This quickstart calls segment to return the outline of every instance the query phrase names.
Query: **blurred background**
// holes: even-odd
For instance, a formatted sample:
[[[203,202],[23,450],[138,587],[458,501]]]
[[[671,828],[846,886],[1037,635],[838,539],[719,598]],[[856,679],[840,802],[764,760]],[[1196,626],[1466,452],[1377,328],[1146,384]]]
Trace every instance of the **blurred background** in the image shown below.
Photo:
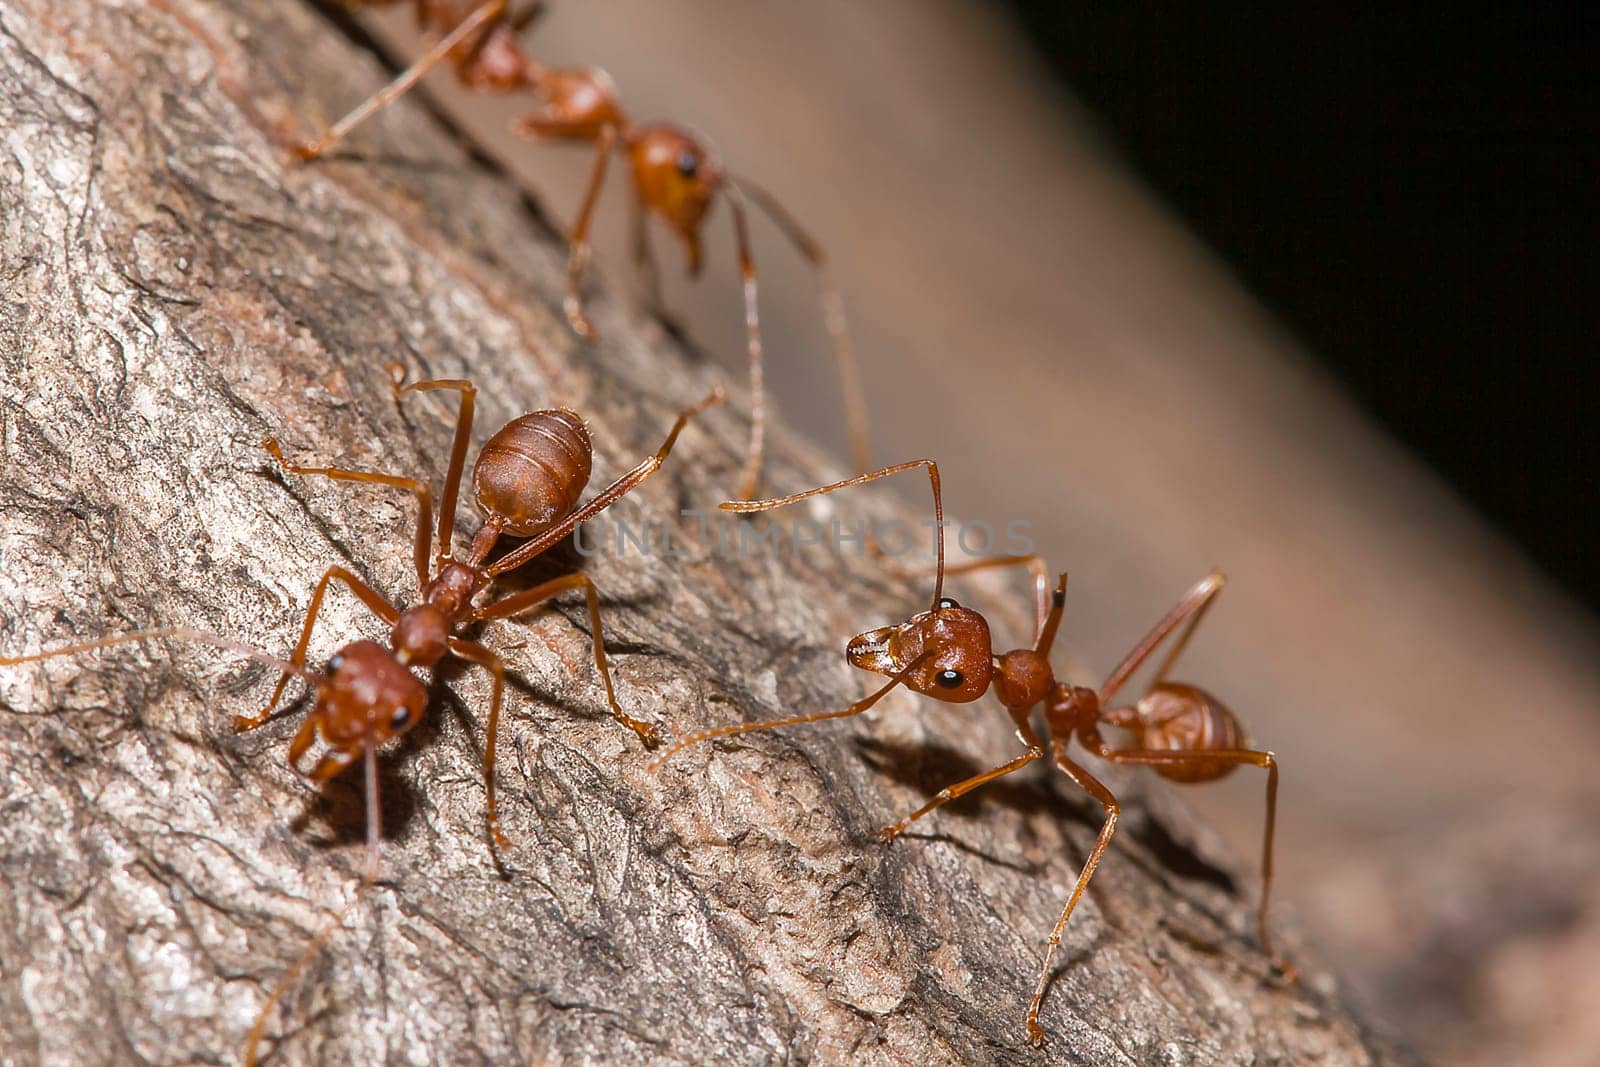
[[[994,524],[1026,519],[1041,552],[1074,574],[1065,637],[1091,683],[1209,566],[1223,565],[1232,582],[1177,673],[1225,698],[1284,764],[1279,893],[1372,1016],[1440,1063],[1582,1064],[1600,1047],[1600,663],[1590,607],[1600,601],[1600,559],[1590,549],[1596,438],[1585,417],[1594,392],[1596,108],[1591,25],[1450,13],[1448,49],[1437,21],[1366,8],[1252,22],[1165,4],[1077,10],[1044,0],[981,4],[967,0],[614,0],[557,4],[527,39],[541,60],[608,68],[635,120],[672,119],[706,135],[732,168],[768,186],[818,235],[835,261],[865,366],[878,460],[936,456],[954,513]],[[844,454],[843,422],[809,271],[774,229],[756,226],[772,396],[787,423]],[[571,222],[592,160],[586,149],[521,143],[507,131],[525,102],[467,97],[442,73],[425,91],[512,168],[558,223]],[[712,219],[707,275],[691,283],[671,235],[655,232],[668,301],[694,337],[740,381],[742,317],[728,221]],[[1256,855],[1261,782],[1239,777],[1185,793],[1243,856]],[[629,294],[627,175],[613,165],[596,239],[598,272],[610,294]],[[362,18],[394,59],[417,53],[408,16]]]

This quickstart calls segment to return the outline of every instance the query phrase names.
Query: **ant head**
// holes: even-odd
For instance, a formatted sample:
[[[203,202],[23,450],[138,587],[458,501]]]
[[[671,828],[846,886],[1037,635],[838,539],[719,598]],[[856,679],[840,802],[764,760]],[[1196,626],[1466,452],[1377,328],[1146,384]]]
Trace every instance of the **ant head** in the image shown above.
[[[990,631],[982,614],[962,607],[952,598],[942,598],[935,610],[919,613],[902,624],[874,629],[854,637],[847,646],[847,656],[854,666],[881,674],[895,674],[923,657],[927,657],[906,675],[905,685],[920,693],[951,703],[964,703],[978,699],[987,691],[994,671]]]
[[[355,761],[364,750],[406,733],[422,719],[428,703],[428,688],[387,649],[373,641],[357,641],[345,646],[328,663],[326,675],[320,683],[316,709],[322,736],[330,749],[310,776],[321,781]]]
[[[723,180],[721,168],[704,143],[686,132],[668,125],[654,125],[639,129],[631,142],[629,148],[637,195],[645,207],[663,217],[684,241],[687,249],[690,273],[698,272],[701,258],[699,236],[704,218]]]

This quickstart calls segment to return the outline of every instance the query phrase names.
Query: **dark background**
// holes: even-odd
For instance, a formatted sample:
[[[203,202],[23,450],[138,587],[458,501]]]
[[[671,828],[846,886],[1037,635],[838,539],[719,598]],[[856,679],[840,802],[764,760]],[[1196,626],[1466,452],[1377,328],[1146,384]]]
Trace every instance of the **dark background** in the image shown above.
[[[1600,21],[1590,16],[1472,18],[1454,7],[1439,18],[1369,10],[1302,9],[1271,22],[1184,5],[1063,6],[1053,0],[1010,0],[1022,27],[1064,84],[1098,118],[1105,136],[1391,433],[1408,443],[1573,592],[1600,607],[1600,554],[1592,551],[1596,429],[1589,415],[1600,376],[1595,360],[1597,139],[1600,121],[1594,54]]]

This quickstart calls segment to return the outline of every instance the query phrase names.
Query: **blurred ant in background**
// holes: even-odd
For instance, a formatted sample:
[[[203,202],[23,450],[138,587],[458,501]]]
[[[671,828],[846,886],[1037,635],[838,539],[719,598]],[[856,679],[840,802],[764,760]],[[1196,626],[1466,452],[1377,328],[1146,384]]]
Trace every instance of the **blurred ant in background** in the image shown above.
[[[622,112],[618,89],[608,73],[595,67],[550,68],[532,59],[518,44],[517,35],[545,12],[541,1],[513,14],[507,0],[490,0],[477,6],[443,0],[412,0],[419,28],[439,39],[419,60],[298,151],[307,161],[322,154],[375,113],[404,94],[440,62],[452,61],[459,83],[475,91],[532,91],[543,104],[519,122],[517,132],[534,139],[595,143],[596,155],[588,187],[570,236],[564,313],[575,332],[588,339],[596,332],[583,307],[581,283],[590,258],[589,232],[612,152],[625,156],[634,181],[633,248],[652,312],[661,312],[659,281],[646,229],[646,213],[658,215],[685,243],[689,275],[698,275],[702,263],[701,234],[708,213],[721,193],[731,209],[744,301],[751,401],[751,429],[736,497],[750,500],[759,484],[766,439],[764,352],[759,318],[757,277],[744,205],[747,198],[758,206],[810,262],[817,276],[824,317],[838,367],[856,471],[865,471],[869,462],[869,437],[864,394],[839,292],[832,286],[823,249],[771,193],[726,169],[703,138],[668,123],[635,124]],[[408,0],[356,0],[355,6],[385,7]]]

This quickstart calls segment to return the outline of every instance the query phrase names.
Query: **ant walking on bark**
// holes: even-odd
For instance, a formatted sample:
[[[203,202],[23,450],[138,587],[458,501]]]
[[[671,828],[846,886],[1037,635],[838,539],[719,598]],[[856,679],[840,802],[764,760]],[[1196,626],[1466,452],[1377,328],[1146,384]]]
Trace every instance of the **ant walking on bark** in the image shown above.
[[[688,421],[723,398],[720,388],[678,416],[661,447],[582,505],[577,503],[591,472],[592,445],[582,417],[565,408],[535,411],[508,422],[485,443],[472,470],[472,488],[484,521],[464,558],[454,558],[454,517],[472,425],[475,388],[462,378],[404,382],[403,369],[394,364],[394,395],[439,390],[457,391],[460,404],[434,537],[431,490],[420,480],[392,474],[289,464],[274,438],[262,444],[287,473],[399,488],[415,495],[419,512],[413,549],[420,601],[402,610],[342,566],[330,566],[316,584],[299,641],[287,661],[226,638],[186,628],[164,628],[124,634],[28,655],[0,658],[0,667],[36,662],[148,639],[173,638],[227,648],[281,668],[282,674],[265,708],[255,715],[234,717],[235,731],[253,730],[270,719],[292,674],[305,680],[315,693],[315,704],[289,744],[289,766],[316,783],[327,782],[359,760],[364,764],[367,858],[357,891],[336,918],[327,923],[281,979],[258,1014],[247,1041],[245,1063],[252,1066],[272,1007],[378,878],[381,832],[376,755],[379,746],[414,729],[428,708],[429,688],[413,671],[434,669],[448,655],[488,670],[493,677],[483,761],[488,829],[495,845],[510,845],[500,828],[495,791],[495,756],[505,671],[499,655],[458,632],[475,623],[527,614],[568,590],[582,589],[586,597],[595,659],[613,716],[653,749],[659,742],[656,726],[627,716],[617,700],[605,656],[597,590],[586,574],[572,574],[475,606],[474,599],[497,577],[541,555],[659,470]],[[306,653],[326,591],[334,580],[343,584],[390,629],[388,646],[362,639],[343,645],[320,674],[305,667]],[[503,535],[530,539],[492,563],[486,562]],[[304,770],[303,759],[320,738],[324,750],[314,765]]]
[[[622,111],[617,85],[605,71],[595,67],[547,68],[522,51],[515,36],[544,12],[541,2],[513,15],[506,0],[490,0],[469,11],[451,0],[414,0],[419,28],[440,36],[436,44],[406,70],[298,151],[307,160],[322,154],[369,117],[404,94],[441,61],[453,60],[459,82],[476,91],[530,90],[542,98],[542,106],[519,121],[518,132],[533,139],[593,143],[597,150],[588,186],[570,236],[564,311],[574,332],[588,339],[596,332],[584,310],[580,286],[591,255],[589,232],[612,152],[622,153],[633,176],[632,246],[635,264],[645,284],[647,305],[660,314],[659,279],[647,230],[647,214],[657,214],[685,242],[688,274],[697,276],[702,265],[701,232],[718,195],[725,195],[731,211],[743,293],[751,401],[750,437],[736,497],[746,501],[757,492],[765,450],[766,410],[763,343],[759,316],[757,276],[745,208],[746,197],[765,213],[811,265],[817,277],[824,319],[837,363],[856,471],[865,471],[869,462],[869,437],[864,393],[839,293],[832,285],[824,250],[772,193],[728,170],[702,138],[669,123],[634,124]],[[357,0],[357,6],[389,6],[405,0]]]
[[[1048,662],[1066,604],[1067,574],[1062,572],[1052,592],[1042,558],[1033,555],[985,558],[945,567],[939,472],[932,460],[916,460],[778,499],[724,502],[722,509],[744,513],[766,511],[919,467],[927,468],[934,494],[938,560],[932,606],[903,622],[866,631],[849,640],[845,654],[853,666],[890,678],[887,684],[843,709],[711,729],[680,739],[651,762],[652,770],[686,747],[737,734],[853,716],[866,711],[898,685],[951,704],[969,703],[992,689],[1011,718],[1025,752],[1002,765],[948,786],[919,808],[878,832],[882,841],[892,841],[915,822],[950,801],[1046,757],[1046,743],[1034,729],[1031,711],[1042,703],[1053,764],[1102,805],[1105,817],[1096,841],[1049,936],[1042,968],[1026,1017],[1026,1036],[1036,1045],[1045,1037],[1038,1019],[1062,933],[1113,836],[1121,809],[1113,793],[1068,753],[1074,736],[1086,751],[1109,763],[1146,765],[1175,783],[1200,783],[1222,778],[1243,764],[1266,770],[1266,806],[1262,853],[1262,888],[1256,931],[1262,951],[1290,982],[1296,972],[1273,948],[1267,924],[1279,769],[1273,753],[1253,749],[1240,721],[1220,700],[1194,685],[1167,680],[1177,660],[1224,584],[1224,575],[1214,571],[1195,585],[1133,647],[1096,690],[1059,680]],[[1036,603],[1032,645],[996,654],[985,616],[943,594],[944,575],[1015,565],[1030,570]],[[1112,703],[1132,677],[1169,638],[1173,643],[1141,696],[1131,703]],[[1120,728],[1132,736],[1130,748],[1113,747],[1102,737],[1101,726]]]

